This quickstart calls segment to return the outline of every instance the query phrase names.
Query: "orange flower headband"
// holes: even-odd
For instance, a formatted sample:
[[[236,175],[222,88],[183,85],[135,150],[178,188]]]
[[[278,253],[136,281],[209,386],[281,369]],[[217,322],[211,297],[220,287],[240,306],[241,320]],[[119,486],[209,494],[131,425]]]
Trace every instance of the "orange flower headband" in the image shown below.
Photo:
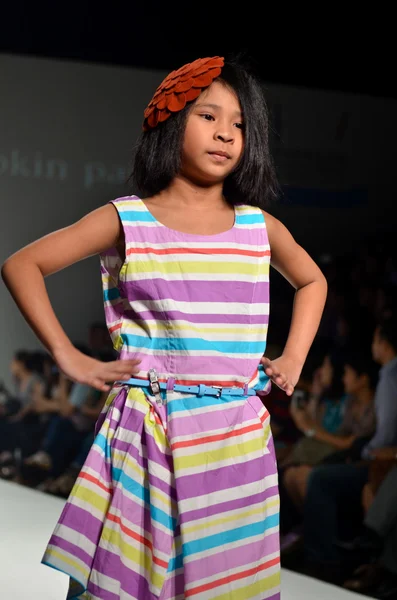
[[[157,126],[159,122],[163,122],[169,118],[172,113],[182,110],[186,105],[186,103],[194,100],[199,96],[202,90],[210,86],[215,78],[219,76],[224,65],[224,58],[216,56],[211,58],[201,58],[183,66],[177,70],[170,73],[163,81],[157,89],[152,99],[144,112],[144,118],[143,129],[146,131]]]

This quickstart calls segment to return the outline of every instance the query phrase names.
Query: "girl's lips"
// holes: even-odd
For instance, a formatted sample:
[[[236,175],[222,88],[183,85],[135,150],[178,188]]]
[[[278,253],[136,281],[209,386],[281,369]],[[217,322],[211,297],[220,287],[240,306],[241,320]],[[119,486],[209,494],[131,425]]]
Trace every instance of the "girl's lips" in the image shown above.
[[[221,162],[226,161],[231,157],[225,153],[211,152],[209,152],[209,155],[215,159],[215,160]]]

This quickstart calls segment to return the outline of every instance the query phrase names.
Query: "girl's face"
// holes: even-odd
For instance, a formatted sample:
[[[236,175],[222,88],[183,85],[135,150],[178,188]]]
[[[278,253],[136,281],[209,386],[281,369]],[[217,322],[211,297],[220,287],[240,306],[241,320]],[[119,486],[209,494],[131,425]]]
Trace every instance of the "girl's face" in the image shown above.
[[[243,124],[240,104],[236,95],[227,86],[215,81],[211,86],[204,91],[193,105],[187,117],[182,154],[182,174],[200,184],[214,184],[223,181],[237,166],[241,157],[244,145]]]
[[[332,383],[333,373],[333,369],[332,364],[330,358],[326,356],[321,367],[321,381],[324,387],[329,387]]]

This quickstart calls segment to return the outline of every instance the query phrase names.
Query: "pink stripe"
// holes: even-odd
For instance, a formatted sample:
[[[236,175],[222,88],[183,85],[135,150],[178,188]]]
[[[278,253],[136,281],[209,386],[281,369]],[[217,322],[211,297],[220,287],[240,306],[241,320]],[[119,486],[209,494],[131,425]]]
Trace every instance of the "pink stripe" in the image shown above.
[[[265,227],[253,229],[248,226],[244,227],[235,228],[221,234],[212,236],[191,235],[171,230],[154,224],[149,226],[135,225],[124,224],[124,231],[127,242],[144,242],[150,244],[158,244],[164,247],[168,246],[167,241],[168,243],[177,242],[187,242],[201,243],[206,247],[211,246],[211,242],[224,243],[231,247],[235,248],[239,244],[243,244],[256,250],[259,245],[264,245],[268,242]]]
[[[137,352],[129,352],[127,348],[122,348],[120,355],[120,359],[135,358],[142,361],[139,368],[143,376],[147,376],[147,371],[151,368],[155,368],[158,373],[163,373],[166,366],[170,364],[171,355],[174,368],[173,373],[166,373],[173,376],[187,373],[208,376],[208,381],[214,380],[211,375],[216,375],[216,380],[222,379],[222,375],[239,376],[250,380],[255,372],[258,365],[258,359],[233,358],[228,356],[211,357],[205,356],[192,356],[172,355],[172,352],[166,355],[148,355]]]
[[[237,498],[237,499],[206,506],[206,507],[180,513],[180,523],[185,525],[196,520],[216,515],[221,515],[229,511],[242,508],[247,507],[247,498]],[[268,499],[274,497],[278,497],[278,486],[274,486],[265,489],[264,491],[249,496],[249,506],[253,506],[255,504],[264,502]]]
[[[197,582],[197,586],[201,585],[198,580],[221,573],[225,576],[229,574],[231,569],[241,567],[247,564],[247,568],[252,567],[252,563],[257,561],[259,557],[266,563],[266,557],[273,553],[277,553],[279,549],[279,532],[268,535],[255,543],[250,542],[244,545],[232,549],[228,549],[226,553],[222,547],[219,547],[219,553],[193,561],[185,565],[185,578],[186,584]],[[266,570],[256,577],[260,577],[262,579],[266,577]]]
[[[201,434],[207,436],[208,429],[215,430],[218,434],[220,430],[226,432],[231,430],[242,424],[248,419],[252,419],[254,416],[252,410],[247,412],[246,400],[241,400],[239,405],[234,407],[228,407],[226,402],[219,406],[219,410],[199,414],[195,414],[193,418],[191,414],[180,413],[187,416],[181,416],[177,413],[174,413],[173,418],[169,424],[169,434],[173,437],[181,435],[188,435]]]

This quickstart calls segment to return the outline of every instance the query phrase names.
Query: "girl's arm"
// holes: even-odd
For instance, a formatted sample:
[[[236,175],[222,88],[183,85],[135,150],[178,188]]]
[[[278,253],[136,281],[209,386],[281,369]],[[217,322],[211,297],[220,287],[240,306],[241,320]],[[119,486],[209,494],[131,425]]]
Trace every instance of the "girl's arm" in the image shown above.
[[[110,386],[105,382],[128,379],[139,370],[135,367],[139,361],[133,360],[123,360],[108,362],[102,362],[85,355],[74,348],[53,311],[46,288],[44,278],[88,257],[103,252],[112,247],[117,246],[122,235],[120,222],[115,209],[110,203],[89,214],[74,224],[44,237],[23,248],[6,260],[2,268],[2,276],[5,283],[24,317],[37,336],[51,354],[61,370],[72,380],[88,384],[102,391],[108,391]]]
[[[265,371],[279,387],[285,390],[287,394],[291,395],[300,375],[303,366],[318,329],[324,308],[327,292],[327,283],[323,274],[312,258],[308,254],[295,240],[286,227],[278,220],[269,214],[264,212],[266,221],[271,253],[271,265],[296,289],[289,335],[282,356],[274,361],[263,359]]]

